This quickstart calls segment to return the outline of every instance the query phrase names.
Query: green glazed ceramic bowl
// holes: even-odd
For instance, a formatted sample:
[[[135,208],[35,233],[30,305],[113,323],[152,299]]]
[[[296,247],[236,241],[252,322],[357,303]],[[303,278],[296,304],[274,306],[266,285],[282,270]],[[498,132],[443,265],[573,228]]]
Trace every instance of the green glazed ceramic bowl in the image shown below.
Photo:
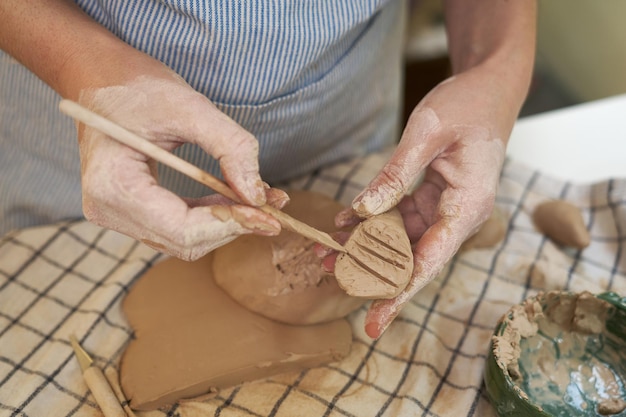
[[[581,416],[585,417],[608,416],[626,417],[626,298],[610,292],[595,296],[589,293],[550,292],[539,294],[512,308],[499,321],[493,335],[486,364],[484,378],[487,394],[500,417],[560,417]]]

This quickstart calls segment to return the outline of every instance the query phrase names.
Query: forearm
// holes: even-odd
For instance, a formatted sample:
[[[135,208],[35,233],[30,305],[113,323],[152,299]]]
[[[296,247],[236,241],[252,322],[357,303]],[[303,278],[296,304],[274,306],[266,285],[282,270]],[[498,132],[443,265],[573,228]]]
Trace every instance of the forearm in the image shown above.
[[[493,82],[499,82],[509,95],[508,99],[516,101],[521,105],[526,95],[531,79],[534,61],[536,36],[536,0],[445,0],[445,8],[450,56],[453,72],[457,74],[479,66],[486,67],[493,75]]]
[[[24,65],[61,95],[66,98],[77,99],[80,91],[86,88],[95,88],[120,83],[139,72],[149,71],[149,67],[159,67],[158,63],[151,58],[126,44],[88,16],[70,0],[3,0],[0,4],[0,47]]]

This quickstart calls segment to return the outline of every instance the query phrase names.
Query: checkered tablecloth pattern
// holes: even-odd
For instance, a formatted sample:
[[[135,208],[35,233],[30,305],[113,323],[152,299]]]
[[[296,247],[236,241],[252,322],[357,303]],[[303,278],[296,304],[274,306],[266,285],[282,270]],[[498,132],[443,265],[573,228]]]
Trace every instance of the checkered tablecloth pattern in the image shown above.
[[[609,289],[626,295],[626,180],[616,179],[590,185],[577,185],[550,178],[507,160],[502,176],[496,203],[508,219],[508,234],[497,247],[458,254],[434,282],[421,291],[407,306],[381,339],[373,342],[362,331],[365,307],[349,316],[355,332],[351,354],[343,361],[296,373],[285,374],[227,389],[202,401],[185,401],[167,409],[143,413],[138,416],[404,416],[494,416],[482,387],[482,373],[492,329],[500,316],[512,305],[541,290],[565,289],[598,293]],[[82,379],[68,339],[75,333],[102,369],[115,370],[132,332],[121,312],[120,302],[139,276],[163,257],[132,239],[77,219],[46,226],[14,231],[0,239],[0,416],[96,416],[101,414]],[[583,251],[560,248],[535,230],[530,217],[535,205],[553,197],[567,200],[580,207],[592,236],[592,245]],[[324,169],[289,185],[293,187],[322,192],[347,205],[384,163],[389,154],[381,153]]]

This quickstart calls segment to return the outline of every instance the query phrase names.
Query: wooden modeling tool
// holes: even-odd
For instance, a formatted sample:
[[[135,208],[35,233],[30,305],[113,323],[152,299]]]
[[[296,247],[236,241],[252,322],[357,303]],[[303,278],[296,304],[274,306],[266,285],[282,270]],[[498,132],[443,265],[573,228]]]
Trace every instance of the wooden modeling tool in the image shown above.
[[[115,394],[127,415],[127,417],[136,417],[136,415],[130,407],[129,402],[126,398],[120,386],[119,381],[119,375],[116,370],[112,367],[107,367],[104,372],[107,379],[114,393]]]
[[[121,143],[171,168],[184,174],[237,203],[242,204],[241,200],[226,183],[184,160],[126,129],[70,100],[62,100],[59,106],[60,110],[67,115],[85,124],[98,130]],[[281,211],[269,205],[265,205],[258,208],[276,218],[282,226],[291,231],[297,233],[323,245],[343,253],[347,252],[345,248],[337,242],[328,234],[295,219]]]
[[[101,369],[94,365],[93,360],[86,351],[82,348],[74,335],[71,335],[70,341],[80,366],[84,380],[102,411],[105,417],[127,417],[127,415],[108,381],[104,375]]]

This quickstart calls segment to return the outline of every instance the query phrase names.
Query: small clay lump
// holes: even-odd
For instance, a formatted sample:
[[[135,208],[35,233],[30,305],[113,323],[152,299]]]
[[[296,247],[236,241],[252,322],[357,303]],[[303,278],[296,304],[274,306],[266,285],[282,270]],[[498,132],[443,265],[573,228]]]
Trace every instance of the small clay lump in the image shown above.
[[[589,246],[591,239],[580,210],[575,206],[568,202],[561,200],[554,200],[539,204],[533,212],[533,220],[537,228],[548,237],[560,245],[572,247],[578,249],[583,249]]]

